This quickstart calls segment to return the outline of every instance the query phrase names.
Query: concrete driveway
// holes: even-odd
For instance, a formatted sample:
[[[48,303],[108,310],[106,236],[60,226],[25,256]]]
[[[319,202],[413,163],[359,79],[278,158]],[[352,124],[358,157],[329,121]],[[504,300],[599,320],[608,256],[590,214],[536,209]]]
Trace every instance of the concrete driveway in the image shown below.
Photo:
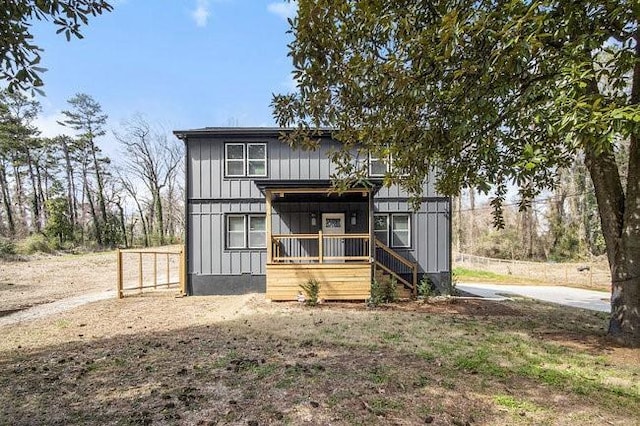
[[[457,288],[462,291],[482,297],[493,298],[507,298],[510,296],[520,296],[563,305],[604,312],[610,312],[610,293],[559,286],[504,285],[500,284],[478,283],[458,283]]]

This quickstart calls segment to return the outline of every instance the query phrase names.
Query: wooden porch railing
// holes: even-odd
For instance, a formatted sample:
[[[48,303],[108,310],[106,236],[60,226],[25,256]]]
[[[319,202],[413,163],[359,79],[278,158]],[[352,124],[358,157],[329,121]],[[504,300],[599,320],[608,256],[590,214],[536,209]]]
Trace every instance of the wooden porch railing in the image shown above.
[[[396,279],[396,280],[412,290],[414,296],[417,295],[417,282],[418,264],[410,261],[401,256],[376,238],[375,240],[376,256],[375,267],[381,269]]]
[[[368,234],[324,234],[320,231],[316,234],[282,234],[272,235],[271,242],[272,263],[325,263],[351,261],[370,261],[370,240]]]

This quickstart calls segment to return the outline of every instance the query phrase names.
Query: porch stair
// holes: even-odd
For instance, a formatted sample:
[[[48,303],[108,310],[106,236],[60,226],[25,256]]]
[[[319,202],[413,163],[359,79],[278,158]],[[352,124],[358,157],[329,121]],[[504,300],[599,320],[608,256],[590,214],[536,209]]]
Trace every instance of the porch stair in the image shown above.
[[[399,300],[407,300],[413,298],[413,291],[404,284],[396,280],[396,294]],[[376,267],[375,274],[375,280],[379,283],[388,283],[393,279],[391,274],[380,268]]]
[[[376,254],[375,261],[375,279],[381,281],[395,279],[398,286],[398,294],[399,298],[409,298],[417,296],[417,277],[418,267],[417,263],[409,261],[387,246],[376,238],[375,243]]]

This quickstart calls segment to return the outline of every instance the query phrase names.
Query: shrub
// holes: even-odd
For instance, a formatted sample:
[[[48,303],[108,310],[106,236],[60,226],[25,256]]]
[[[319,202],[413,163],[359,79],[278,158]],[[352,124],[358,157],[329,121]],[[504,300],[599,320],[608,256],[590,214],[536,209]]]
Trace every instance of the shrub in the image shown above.
[[[54,251],[44,235],[40,234],[34,234],[19,242],[18,251],[21,254],[33,254],[38,252],[45,253],[51,253]]]
[[[315,279],[310,279],[305,283],[300,285],[305,294],[305,304],[308,306],[317,306],[319,299],[320,286],[319,282]]]
[[[10,239],[2,237],[0,237],[0,257],[10,256],[15,254],[16,252],[16,247],[14,242]]]
[[[374,307],[382,304],[395,302],[397,299],[397,282],[395,278],[385,279],[381,280],[373,279],[371,286],[371,295],[368,304]]]
[[[419,297],[425,300],[428,300],[430,296],[431,296],[433,292],[433,288],[432,281],[429,277],[423,277],[418,285],[418,289],[417,289]]]

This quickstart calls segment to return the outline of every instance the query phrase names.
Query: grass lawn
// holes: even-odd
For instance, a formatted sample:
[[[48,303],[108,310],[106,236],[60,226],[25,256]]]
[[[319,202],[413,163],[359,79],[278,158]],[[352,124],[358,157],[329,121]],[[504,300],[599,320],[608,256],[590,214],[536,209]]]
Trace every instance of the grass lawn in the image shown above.
[[[215,298],[199,297],[180,299],[161,296],[102,301],[51,320],[26,323],[3,329],[4,341],[0,346],[0,424],[198,424],[317,424],[354,425],[363,424],[507,425],[606,424],[637,425],[640,418],[640,350],[611,347],[603,338],[607,315],[530,301],[459,301],[455,303],[422,304],[413,302],[370,310],[361,304],[325,304],[312,309],[291,303],[266,303],[258,294],[232,318],[211,319],[218,304]],[[112,327],[106,335],[84,317],[88,311]]]

